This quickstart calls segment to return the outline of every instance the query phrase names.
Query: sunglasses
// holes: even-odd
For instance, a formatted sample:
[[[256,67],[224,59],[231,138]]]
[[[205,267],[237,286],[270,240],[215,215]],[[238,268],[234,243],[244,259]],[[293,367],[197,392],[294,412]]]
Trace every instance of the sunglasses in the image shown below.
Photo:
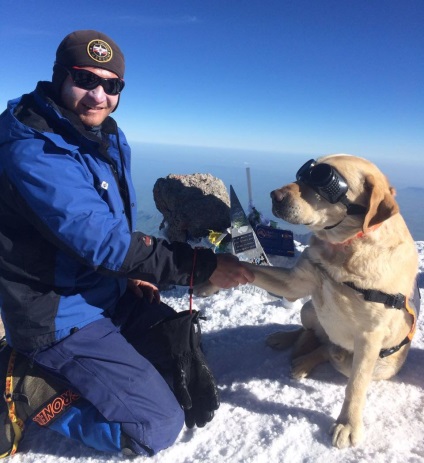
[[[125,83],[122,79],[118,78],[104,78],[100,77],[96,74],[87,70],[75,67],[67,69],[76,87],[86,90],[92,90],[96,88],[100,85],[102,86],[106,94],[111,95],[117,95],[124,89]]]

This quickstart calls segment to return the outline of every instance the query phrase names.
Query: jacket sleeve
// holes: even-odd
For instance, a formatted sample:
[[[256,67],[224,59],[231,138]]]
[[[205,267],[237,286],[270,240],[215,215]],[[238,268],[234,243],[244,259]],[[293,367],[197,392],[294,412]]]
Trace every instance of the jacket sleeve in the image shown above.
[[[113,212],[107,202],[103,199],[90,170],[83,164],[92,160],[81,161],[65,152],[57,152],[57,146],[43,139],[33,138],[29,140],[20,140],[8,146],[10,155],[2,157],[6,160],[3,181],[7,179],[8,187],[4,187],[5,199],[9,204],[10,208],[23,217],[48,241],[89,268],[104,274],[143,279],[157,283],[171,283],[187,285],[193,268],[193,249],[186,243],[169,243],[164,240],[147,237],[139,232],[130,232],[126,217],[117,206]],[[196,283],[207,280],[216,267],[216,257],[211,250],[198,250],[194,274]],[[115,183],[111,177],[107,193],[119,199],[119,192]],[[103,175],[107,175],[107,168]]]
[[[192,272],[194,284],[202,283],[208,279],[216,268],[216,257],[212,250],[206,249],[194,249],[189,245],[185,243],[175,242],[170,243],[165,240],[152,237],[139,232],[133,232],[131,238],[130,247],[123,264],[122,269],[123,273],[131,278],[137,278],[158,283],[172,283],[182,285],[189,285]]]

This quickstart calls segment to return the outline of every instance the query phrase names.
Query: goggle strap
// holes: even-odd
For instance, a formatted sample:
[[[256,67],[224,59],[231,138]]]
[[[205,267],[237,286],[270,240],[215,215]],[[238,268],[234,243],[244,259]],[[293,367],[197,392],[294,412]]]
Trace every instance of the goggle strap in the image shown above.
[[[349,201],[346,196],[340,200],[346,207],[346,211],[347,215],[360,215],[365,214],[367,210],[366,207],[361,205],[349,202]]]

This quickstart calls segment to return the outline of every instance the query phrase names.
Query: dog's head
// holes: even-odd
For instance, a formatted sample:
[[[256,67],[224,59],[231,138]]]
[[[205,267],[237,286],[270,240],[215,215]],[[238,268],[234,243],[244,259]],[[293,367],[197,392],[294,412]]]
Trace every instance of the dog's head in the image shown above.
[[[390,185],[385,175],[372,163],[362,158],[349,155],[332,155],[320,158],[316,161],[307,163],[299,170],[296,181],[271,192],[274,215],[288,222],[295,224],[303,224],[309,227],[312,231],[321,235],[329,233],[334,239],[343,239],[353,232],[360,230],[364,232],[372,226],[383,222],[400,211],[395,200],[395,190]]]

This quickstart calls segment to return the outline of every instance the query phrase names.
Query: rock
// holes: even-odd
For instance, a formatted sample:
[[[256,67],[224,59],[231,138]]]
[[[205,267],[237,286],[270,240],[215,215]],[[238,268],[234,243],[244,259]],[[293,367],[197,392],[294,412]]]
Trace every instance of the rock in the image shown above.
[[[230,226],[230,199],[224,183],[219,179],[209,174],[196,173],[189,175],[170,174],[165,178],[159,178],[154,185],[153,192],[154,199],[157,209],[164,215],[163,226],[166,222],[166,235],[170,241],[180,241],[185,242],[189,237],[197,238],[207,236],[209,230],[224,231]]]

